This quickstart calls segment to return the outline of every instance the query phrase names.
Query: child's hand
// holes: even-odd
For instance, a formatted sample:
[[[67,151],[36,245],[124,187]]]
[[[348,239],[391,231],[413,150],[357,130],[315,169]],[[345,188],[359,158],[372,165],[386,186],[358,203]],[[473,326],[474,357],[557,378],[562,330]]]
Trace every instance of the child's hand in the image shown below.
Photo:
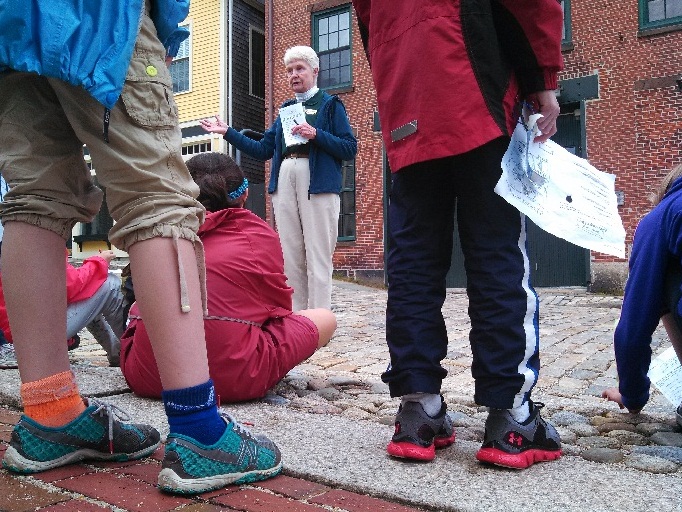
[[[99,256],[107,261],[107,263],[111,263],[112,260],[116,258],[116,257],[115,253],[111,250],[99,250],[99,252],[98,256]]]
[[[608,388],[603,391],[602,397],[610,401],[613,401],[618,404],[620,409],[626,409],[622,402],[622,396],[618,389],[619,388],[611,387],[613,388]],[[628,409],[629,413],[635,414],[639,413],[642,409]]]

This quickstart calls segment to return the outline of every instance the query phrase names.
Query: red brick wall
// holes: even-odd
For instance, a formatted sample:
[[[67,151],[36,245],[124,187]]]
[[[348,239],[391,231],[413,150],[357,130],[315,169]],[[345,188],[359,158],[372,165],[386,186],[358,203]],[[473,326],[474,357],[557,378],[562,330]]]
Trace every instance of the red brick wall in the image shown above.
[[[638,20],[638,2],[613,0],[572,0],[572,37],[575,48],[564,52],[565,70],[560,76],[560,80],[599,73],[599,99],[586,101],[587,156],[596,168],[616,175],[616,189],[625,192],[625,203],[619,209],[627,234],[628,250],[638,221],[651,207],[648,196],[659,180],[677,164],[682,163],[682,94],[674,80],[682,77],[682,28],[657,34],[645,35],[639,33]],[[595,261],[609,261],[613,259],[599,254],[592,254]]]

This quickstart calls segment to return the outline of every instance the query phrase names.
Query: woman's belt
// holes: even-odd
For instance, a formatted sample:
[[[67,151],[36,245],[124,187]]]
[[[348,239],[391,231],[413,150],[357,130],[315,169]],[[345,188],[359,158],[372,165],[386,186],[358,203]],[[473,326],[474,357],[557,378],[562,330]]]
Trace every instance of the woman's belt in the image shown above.
[[[309,158],[309,153],[295,152],[291,153],[289,153],[285,154],[283,158],[285,159],[294,158]]]

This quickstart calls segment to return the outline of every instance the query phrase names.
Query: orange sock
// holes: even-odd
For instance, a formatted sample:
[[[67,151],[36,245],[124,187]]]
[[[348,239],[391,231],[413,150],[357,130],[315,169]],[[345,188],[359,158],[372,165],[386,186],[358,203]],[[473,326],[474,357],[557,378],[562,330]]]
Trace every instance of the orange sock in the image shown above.
[[[85,404],[80,396],[74,373],[70,371],[55,374],[49,377],[21,385],[20,394],[24,408],[24,414],[44,426],[57,427],[65,425],[80,415],[86,409]]]

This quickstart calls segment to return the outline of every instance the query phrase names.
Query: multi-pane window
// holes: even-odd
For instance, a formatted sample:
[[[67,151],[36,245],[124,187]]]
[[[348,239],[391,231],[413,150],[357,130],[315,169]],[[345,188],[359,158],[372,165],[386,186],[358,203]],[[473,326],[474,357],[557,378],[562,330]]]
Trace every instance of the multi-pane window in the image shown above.
[[[682,0],[639,0],[640,12],[640,28],[654,28],[669,25],[678,24],[682,24]]]
[[[338,227],[338,241],[348,241],[355,240],[356,233],[355,198],[355,160],[351,160],[342,162],[342,185],[340,197],[340,211]]]
[[[265,98],[265,37],[263,32],[251,27],[250,30],[250,84],[250,94],[259,98]]]
[[[190,36],[181,43],[177,56],[173,58],[170,68],[170,72],[173,84],[173,92],[178,93],[185,92],[190,90],[191,77],[190,60],[190,47],[191,33]]]
[[[325,11],[313,14],[313,45],[320,59],[320,70],[318,78],[318,87],[325,89],[347,86],[351,85],[351,24],[350,7],[346,6],[342,8]]]

